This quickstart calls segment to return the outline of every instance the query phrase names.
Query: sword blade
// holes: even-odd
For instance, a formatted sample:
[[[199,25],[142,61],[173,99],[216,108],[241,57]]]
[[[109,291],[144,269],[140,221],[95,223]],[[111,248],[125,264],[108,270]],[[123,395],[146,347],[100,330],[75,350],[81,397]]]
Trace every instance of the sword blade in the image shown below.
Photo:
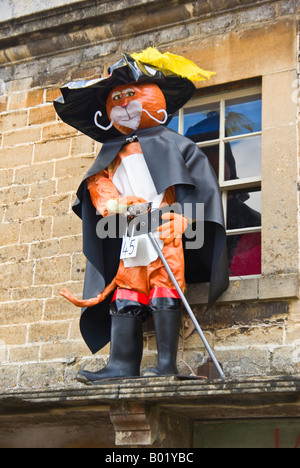
[[[160,258],[170,277],[177,291],[181,298],[185,308],[187,311],[199,335],[213,362],[216,367],[221,379],[226,380],[226,377],[209,344],[197,320],[186,298],[175,277],[161,249],[151,231],[147,234],[152,243],[152,244]]]

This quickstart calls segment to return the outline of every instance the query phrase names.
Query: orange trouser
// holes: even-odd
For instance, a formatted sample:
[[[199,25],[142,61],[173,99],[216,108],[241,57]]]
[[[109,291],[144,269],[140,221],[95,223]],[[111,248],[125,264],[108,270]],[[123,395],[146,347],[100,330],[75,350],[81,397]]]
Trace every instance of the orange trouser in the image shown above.
[[[141,266],[126,268],[124,266],[123,260],[120,260],[120,265],[116,277],[116,284],[119,289],[128,289],[149,296],[154,289],[160,288],[161,292],[163,288],[175,291],[175,287],[172,282],[160,258],[146,266]],[[178,247],[174,247],[173,243],[163,246],[162,251],[172,271],[182,290],[184,290],[186,285],[185,280],[185,266],[182,240]],[[166,297],[169,297],[167,291],[166,292]]]

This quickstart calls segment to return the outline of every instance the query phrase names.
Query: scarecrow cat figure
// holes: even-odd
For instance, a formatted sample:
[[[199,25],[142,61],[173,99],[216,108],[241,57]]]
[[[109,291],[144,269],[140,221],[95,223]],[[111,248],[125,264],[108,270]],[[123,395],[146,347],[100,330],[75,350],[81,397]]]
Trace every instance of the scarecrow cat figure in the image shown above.
[[[161,261],[146,235],[140,236],[134,258],[120,258],[123,237],[98,236],[97,225],[101,220],[111,217],[119,219],[129,206],[152,202],[152,209],[180,204],[182,214],[167,212],[162,215],[163,224],[158,229],[155,236],[180,286],[184,290],[187,283],[210,282],[208,307],[228,288],[228,273],[222,207],[218,184],[211,166],[202,151],[191,141],[166,127],[171,118],[191,97],[195,91],[192,81],[209,78],[210,74],[184,58],[169,53],[161,54],[155,49],[150,48],[140,54],[126,55],[110,69],[108,77],[88,82],[73,82],[62,88],[62,97],[55,102],[55,108],[64,121],[96,140],[104,144],[95,162],[84,178],[78,190],[74,210],[83,222],[83,249],[87,262],[83,299],[79,300],[65,289],[60,293],[76,305],[82,307],[81,332],[93,354],[111,341],[109,364],[97,372],[79,371],[78,378],[81,382],[99,384],[105,379],[139,377],[143,350],[143,322],[153,316],[158,354],[157,367],[145,370],[144,376],[157,376],[176,375],[178,371],[176,361],[181,318],[181,300]],[[197,218],[197,206],[204,203],[204,244],[199,249],[187,250],[184,234],[189,225],[203,221]]]

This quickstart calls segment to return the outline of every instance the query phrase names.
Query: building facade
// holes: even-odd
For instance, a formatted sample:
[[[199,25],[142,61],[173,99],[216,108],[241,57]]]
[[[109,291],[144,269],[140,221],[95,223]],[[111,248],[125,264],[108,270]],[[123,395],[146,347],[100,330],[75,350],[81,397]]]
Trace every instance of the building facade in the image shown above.
[[[255,444],[257,434],[271,434],[260,442],[267,446],[297,446],[300,439],[299,398],[300,352],[299,243],[299,5],[297,0],[143,0],[99,1],[55,0],[49,9],[40,2],[5,1],[0,14],[0,277],[0,446],[60,445],[65,446],[110,446],[200,447],[214,445],[204,434],[213,432],[223,446],[246,443],[236,435],[242,433]],[[59,87],[70,81],[90,79],[106,75],[108,66],[116,62],[122,54],[140,51],[151,45],[184,56],[215,74],[209,81],[198,83],[195,96],[171,123],[172,128],[193,139],[207,154],[219,178],[227,227],[231,279],[229,288],[210,312],[205,312],[208,287],[203,284],[189,286],[187,295],[195,313],[227,376],[227,381],[159,381],[113,384],[105,388],[87,389],[75,381],[76,372],[85,366],[98,368],[108,361],[109,346],[93,357],[79,335],[79,311],[59,296],[59,290],[66,286],[76,294],[81,295],[85,265],[81,247],[81,224],[71,210],[77,187],[99,151],[100,145],[60,121],[51,102],[60,95]],[[180,372],[187,375],[207,362],[207,352],[186,316],[179,350]],[[152,331],[147,329],[145,335],[144,368],[155,363],[155,339]],[[239,421],[240,426],[228,427],[231,419]],[[16,435],[13,441],[9,434],[12,429]],[[257,417],[261,422],[249,423]]]

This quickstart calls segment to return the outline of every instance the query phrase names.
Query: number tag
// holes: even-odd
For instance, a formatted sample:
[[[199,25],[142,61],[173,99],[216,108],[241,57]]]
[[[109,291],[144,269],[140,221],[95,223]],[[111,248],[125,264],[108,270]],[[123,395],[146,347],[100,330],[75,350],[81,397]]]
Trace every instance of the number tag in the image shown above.
[[[134,258],[137,256],[138,238],[139,237],[130,237],[124,236],[123,239],[120,259]]]

